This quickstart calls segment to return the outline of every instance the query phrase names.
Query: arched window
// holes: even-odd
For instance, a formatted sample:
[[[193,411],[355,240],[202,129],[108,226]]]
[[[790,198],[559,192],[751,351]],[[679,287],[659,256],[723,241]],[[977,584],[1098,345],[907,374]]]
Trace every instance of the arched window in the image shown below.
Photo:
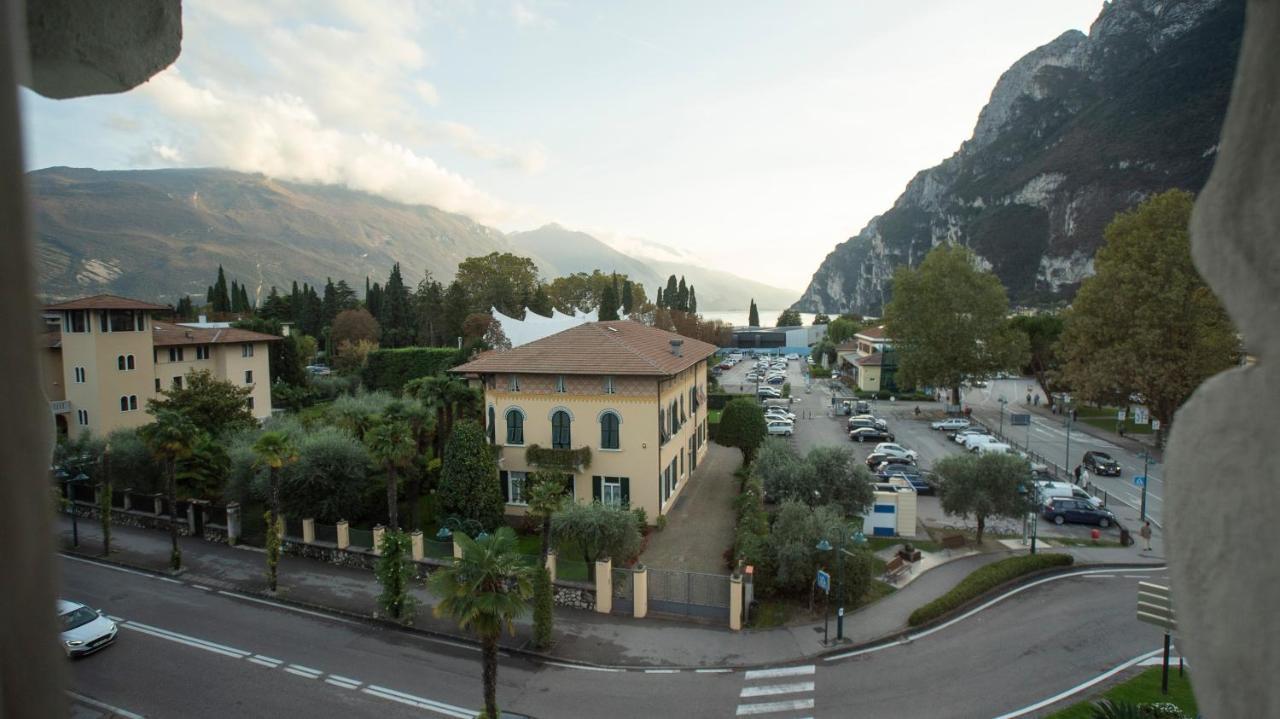
[[[117,359],[118,370],[123,371],[126,369],[126,359],[124,355],[120,355]]]
[[[131,354],[126,356],[126,366],[128,370],[135,370],[135,356]]]
[[[129,410],[129,400],[128,396],[120,396],[120,411],[124,412]]]
[[[600,417],[601,433],[601,441],[600,445],[602,449],[613,449],[615,450],[620,448],[620,420],[617,414],[612,412],[606,412]]]
[[[138,408],[137,395],[129,395],[129,410],[137,410]]]
[[[509,409],[506,414],[507,439],[505,444],[512,445],[524,445],[523,428],[524,417],[523,413],[516,409]]]
[[[559,410],[552,415],[552,447],[555,449],[569,449],[571,445],[571,437],[570,426],[571,420],[567,411]]]
[[[491,406],[488,409],[488,440],[491,445],[496,443],[495,434],[496,436],[496,430],[495,426],[496,422],[495,408]]]

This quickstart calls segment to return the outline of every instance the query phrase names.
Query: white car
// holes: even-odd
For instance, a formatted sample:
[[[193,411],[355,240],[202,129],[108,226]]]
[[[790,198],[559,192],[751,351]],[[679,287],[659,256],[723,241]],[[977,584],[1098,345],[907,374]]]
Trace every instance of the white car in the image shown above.
[[[791,436],[794,431],[794,424],[788,421],[775,419],[768,422],[767,427],[768,434],[772,435]]]
[[[757,393],[758,397],[781,398],[781,391],[774,387],[766,385],[758,388]]]
[[[1011,445],[997,441],[984,443],[978,445],[975,450],[979,454],[1013,454],[1014,452]]]
[[[782,408],[776,407],[772,407],[765,410],[765,414],[766,418],[773,418],[775,417],[792,421],[796,420],[796,415]]]
[[[874,451],[888,455],[907,458],[915,461],[918,457],[918,453],[914,450],[908,449],[898,444],[890,442],[885,442],[877,444]]]
[[[994,436],[983,434],[967,435],[961,444],[966,450],[975,451],[982,445],[1000,442]]]
[[[930,427],[935,430],[952,431],[957,431],[969,428],[971,424],[969,420],[961,418],[949,418],[944,420],[932,422]]]
[[[971,427],[966,429],[955,432],[952,436],[953,441],[959,444],[963,444],[966,438],[977,435],[987,435],[989,431],[981,427]]]
[[[117,635],[117,625],[99,612],[77,602],[59,599],[57,603],[57,610],[61,633],[60,637],[63,651],[70,658],[84,656],[97,651],[113,643]]]

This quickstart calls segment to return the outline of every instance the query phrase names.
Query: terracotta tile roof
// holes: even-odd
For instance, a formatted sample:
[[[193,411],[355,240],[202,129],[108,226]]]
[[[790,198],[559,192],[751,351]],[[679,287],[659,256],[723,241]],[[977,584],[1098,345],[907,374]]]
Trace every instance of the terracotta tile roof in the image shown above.
[[[168,311],[168,306],[149,303],[138,300],[106,294],[102,294],[94,296],[76,299],[56,304],[47,305],[43,308],[47,311],[109,309],[128,310],[145,310]]]
[[[886,332],[885,327],[883,325],[864,330],[856,334],[855,336],[874,340],[881,340],[888,339]]]
[[[279,341],[283,338],[274,335],[234,328],[193,328],[164,322],[152,321],[153,337],[153,345],[157,347],[225,343],[262,342]]]
[[[39,347],[50,349],[60,349],[61,345],[61,332],[56,330],[41,333],[38,337],[37,342]]]
[[[857,342],[853,340],[850,340],[836,346],[837,352],[841,352],[856,351],[857,347]]]
[[[880,352],[876,352],[869,355],[861,357],[855,360],[855,364],[859,366],[879,366],[883,364],[883,360],[884,354]]]
[[[638,375],[664,376],[674,374],[688,368],[714,354],[717,346],[628,320],[586,323],[509,350],[484,352],[470,361],[449,371],[457,373],[521,373],[544,374]],[[681,356],[671,354],[671,340],[683,341]]]

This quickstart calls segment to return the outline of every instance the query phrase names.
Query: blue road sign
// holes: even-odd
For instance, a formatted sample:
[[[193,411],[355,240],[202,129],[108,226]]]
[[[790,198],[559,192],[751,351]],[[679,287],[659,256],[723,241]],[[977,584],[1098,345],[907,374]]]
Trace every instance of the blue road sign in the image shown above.
[[[1133,479],[1134,486],[1141,487],[1145,486],[1147,478],[1141,475],[1136,475]]]
[[[1010,417],[1011,425],[1016,426],[1030,426],[1030,414],[1024,413],[1010,413]]]
[[[826,593],[830,593],[830,575],[826,572],[822,570],[818,570],[816,580],[818,587]]]

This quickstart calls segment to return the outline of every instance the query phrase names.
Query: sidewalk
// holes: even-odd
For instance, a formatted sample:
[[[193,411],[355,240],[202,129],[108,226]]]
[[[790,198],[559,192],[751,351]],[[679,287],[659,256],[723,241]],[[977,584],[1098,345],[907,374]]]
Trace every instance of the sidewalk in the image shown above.
[[[558,658],[602,666],[629,667],[713,667],[776,664],[817,656],[828,649],[822,645],[822,623],[753,631],[732,632],[718,626],[651,618],[641,620],[556,607],[557,643],[549,653]],[[376,612],[379,587],[372,573],[292,556],[282,556],[279,567],[279,589],[275,598],[370,618]],[[944,593],[975,569],[1010,554],[990,553],[962,557],[926,571],[898,591],[863,609],[846,615],[846,646],[865,643],[905,630],[907,617],[918,607]],[[259,549],[229,546],[186,537],[180,539],[185,567],[178,579],[211,588],[265,596],[265,555]],[[166,533],[120,526],[112,528],[113,548],[109,561],[167,573],[170,540]],[[470,641],[451,621],[432,617],[433,598],[421,582],[413,590],[419,601],[414,628]],[[1071,552],[1079,562],[1102,563],[1160,562],[1160,556],[1141,556],[1129,549],[1081,548],[1053,550]],[[87,558],[95,558],[101,548],[99,525],[91,521],[79,522],[80,552]],[[502,646],[514,649],[527,647],[531,635],[530,618],[518,623],[516,637],[503,636]],[[70,546],[70,517],[58,517],[63,547]],[[834,615],[829,632],[835,637]]]

